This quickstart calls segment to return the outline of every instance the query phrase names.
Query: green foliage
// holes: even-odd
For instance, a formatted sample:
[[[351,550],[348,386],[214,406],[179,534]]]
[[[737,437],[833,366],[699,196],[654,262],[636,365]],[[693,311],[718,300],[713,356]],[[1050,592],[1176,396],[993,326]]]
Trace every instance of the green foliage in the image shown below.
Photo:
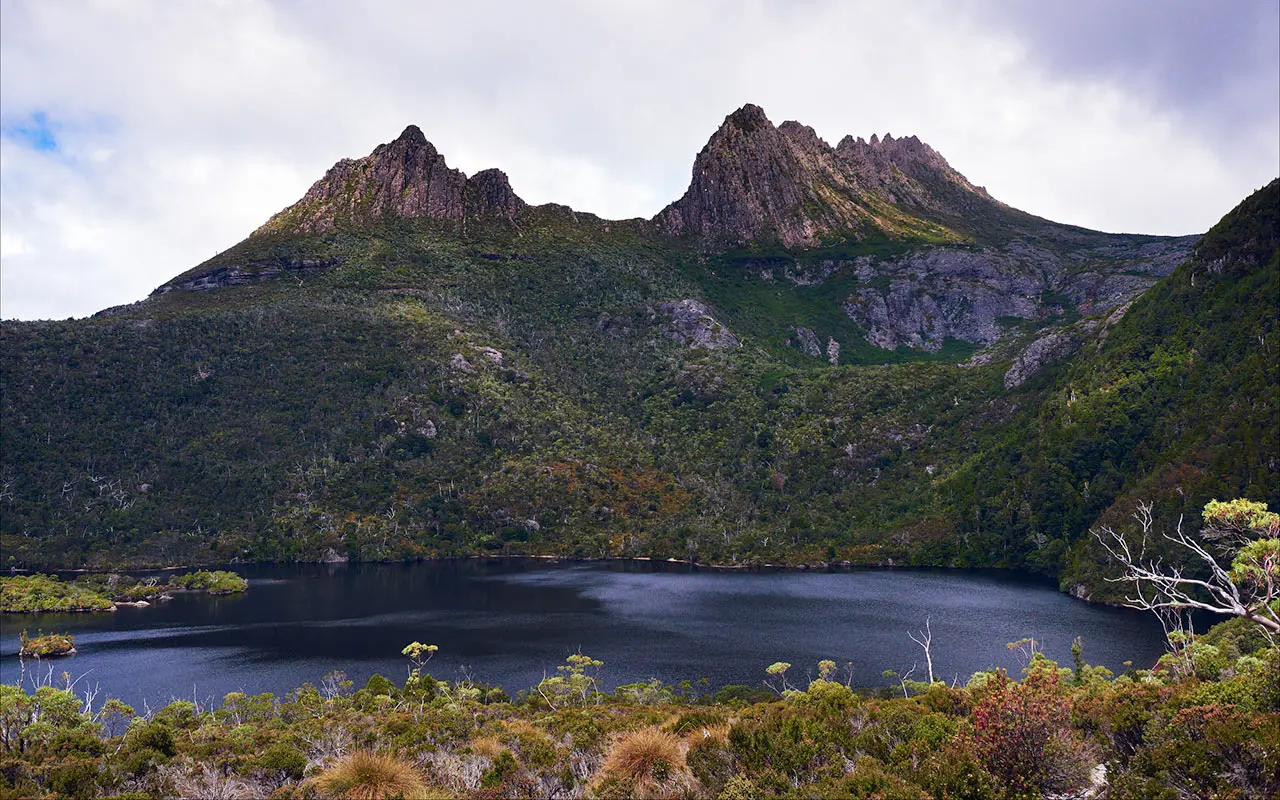
[[[395,685],[389,680],[380,674],[375,674],[370,677],[365,686],[365,690],[374,695],[391,695],[396,689]]]
[[[579,653],[566,657],[566,664],[557,667],[558,675],[543,679],[536,688],[536,694],[552,708],[562,708],[568,705],[581,704],[600,701],[602,696],[598,689],[597,678],[604,662]]]
[[[29,637],[25,630],[20,633],[20,643],[19,652],[20,656],[38,658],[53,657],[74,654],[76,650],[73,637],[68,634],[48,634]]]
[[[1274,182],[1229,215],[1199,242],[1195,256],[1133,303],[1122,319],[1055,373],[1052,381],[1028,390],[1018,426],[1005,428],[983,451],[947,480],[946,495],[958,527],[979,559],[982,552],[1001,552],[1009,562],[1059,575],[1063,587],[1081,586],[1099,600],[1119,600],[1110,561],[1086,531],[1097,523],[1123,528],[1137,499],[1153,500],[1159,519],[1186,518],[1189,529],[1214,496],[1242,496],[1280,506],[1280,480],[1272,467],[1280,457],[1280,385],[1276,383],[1278,320],[1273,311],[1280,299],[1280,256],[1271,234],[1258,234],[1280,200],[1280,183]],[[1185,565],[1184,556],[1157,538],[1155,555]],[[1245,241],[1264,244],[1237,252],[1231,249]]]
[[[296,747],[287,743],[277,742],[269,747],[256,757],[255,767],[259,770],[274,776],[281,782],[285,780],[297,780],[303,777],[307,764],[306,756]]]
[[[75,694],[45,686],[32,693],[0,684],[0,796],[101,796],[126,789],[150,796],[208,796],[220,785],[250,796],[304,797],[369,789],[371,796],[554,795],[589,789],[595,796],[1005,798],[1056,795],[1084,790],[1094,765],[1107,764],[1108,793],[1126,797],[1158,797],[1172,788],[1190,797],[1275,795],[1280,717],[1280,650],[1238,619],[1203,633],[1198,642],[1213,665],[1203,675],[1156,672],[1111,679],[1079,658],[1076,670],[1063,670],[1034,652],[1021,682],[1000,671],[975,676],[966,689],[934,684],[914,698],[873,699],[834,681],[833,666],[820,667],[805,692],[791,690],[786,699],[734,690],[693,703],[670,692],[641,705],[630,693],[576,695],[553,707],[536,690],[523,699],[485,702],[478,684],[433,681],[433,693],[397,689],[383,678],[356,692],[301,688],[285,697],[231,693],[212,711],[179,700],[120,731],[107,719],[133,716],[119,703],[86,710]],[[587,655],[567,660],[561,679],[599,669]],[[430,786],[413,764],[430,764]]]
[[[12,576],[0,577],[0,612],[19,613],[79,611],[106,611],[113,608],[113,604],[109,599],[75,584],[64,583],[55,576],[37,574],[29,576]]]
[[[233,572],[225,571],[198,571],[183,575],[176,575],[170,578],[169,583],[176,587],[190,590],[207,592],[211,594],[228,594],[246,591],[248,584],[246,580]]]

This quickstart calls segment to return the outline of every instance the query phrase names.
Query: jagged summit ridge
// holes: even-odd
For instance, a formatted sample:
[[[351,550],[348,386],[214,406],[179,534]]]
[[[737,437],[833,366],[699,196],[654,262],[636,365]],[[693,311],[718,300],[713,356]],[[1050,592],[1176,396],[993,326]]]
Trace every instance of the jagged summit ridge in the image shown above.
[[[812,128],[791,120],[774,127],[761,107],[748,104],[729,115],[695,159],[691,184],[683,197],[663,210],[654,220],[667,233],[733,243],[773,239],[788,247],[815,245],[826,236],[915,233],[943,239],[962,238],[942,225],[918,219],[918,211],[945,218],[1001,207],[984,189],[974,186],[932,149],[913,136],[897,139],[872,135],[870,141],[846,137],[834,148],[820,138]]]
[[[730,114],[695,159],[691,182],[685,194],[649,221],[659,232],[676,237],[691,237],[710,247],[773,242],[791,248],[815,247],[826,241],[884,237],[940,243],[970,241],[973,220],[1025,221],[1032,218],[1003,205],[951,167],[939,153],[915,137],[871,136],[869,140],[846,136],[833,148],[811,128],[793,120],[774,126],[762,108],[748,103]],[[417,126],[410,124],[395,140],[378,146],[365,158],[340,160],[294,204],[275,215],[253,234],[320,234],[341,227],[357,227],[385,217],[426,218],[458,222],[475,217],[515,218],[529,206],[515,194],[505,173],[493,168],[469,177],[450,166]]]
[[[497,214],[512,219],[526,204],[512,191],[506,174],[496,169],[483,170],[469,179],[462,171],[450,167],[417,126],[409,125],[396,140],[379,146],[365,158],[340,160],[297,202],[272,217],[254,235],[277,232],[312,234],[330,231],[341,225],[356,224],[381,217],[422,217],[456,221],[468,216]]]

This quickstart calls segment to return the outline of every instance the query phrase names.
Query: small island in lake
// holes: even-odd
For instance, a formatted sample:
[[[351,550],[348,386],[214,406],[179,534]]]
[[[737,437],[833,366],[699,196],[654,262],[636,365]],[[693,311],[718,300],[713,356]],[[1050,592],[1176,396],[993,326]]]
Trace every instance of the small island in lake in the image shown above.
[[[77,652],[73,637],[69,634],[52,634],[29,637],[25,630],[20,633],[20,644],[19,655],[23,657],[46,658],[73,655]]]
[[[86,574],[69,583],[49,575],[12,576],[0,577],[0,613],[78,612],[83,611],[115,611],[118,605],[148,605],[154,601],[168,599],[174,591],[190,591],[221,595],[244,592],[248,585],[245,579],[230,571],[199,571],[171,577],[164,584],[153,578],[142,579],[120,574]]]

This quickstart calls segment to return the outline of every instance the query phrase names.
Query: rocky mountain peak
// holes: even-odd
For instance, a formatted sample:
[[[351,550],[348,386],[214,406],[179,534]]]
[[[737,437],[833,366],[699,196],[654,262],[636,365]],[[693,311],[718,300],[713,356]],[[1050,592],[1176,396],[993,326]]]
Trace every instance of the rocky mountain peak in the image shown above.
[[[395,141],[420,146],[424,145],[431,146],[421,129],[417,126],[413,124],[409,124]]]
[[[973,186],[930,147],[914,136],[872,135],[869,141],[846,136],[837,147],[831,147],[810,127],[792,120],[775,127],[760,106],[746,105],[729,115],[695,159],[691,184],[683,197],[663,210],[654,220],[667,233],[723,244],[775,241],[789,247],[812,246],[829,237],[858,239],[869,234],[896,236],[928,232],[935,238],[964,238],[931,220],[938,216],[961,216],[999,207],[982,188]]]
[[[490,168],[477,173],[467,181],[464,204],[468,211],[481,215],[497,214],[512,219],[528,205],[517,196],[511,187],[506,173],[496,168]]]
[[[773,128],[772,124],[762,108],[753,104],[746,104],[727,116],[721,130],[732,128],[747,133],[766,128]]]
[[[275,215],[253,234],[276,233],[314,234],[326,232],[341,226],[359,224],[383,217],[428,218],[459,221],[466,217],[496,214],[512,218],[527,205],[513,191],[505,174],[495,169],[482,171],[469,180],[462,171],[448,167],[446,161],[416,125],[408,125],[396,140],[379,145],[370,155],[357,160],[345,159],[338,162],[296,203]]]

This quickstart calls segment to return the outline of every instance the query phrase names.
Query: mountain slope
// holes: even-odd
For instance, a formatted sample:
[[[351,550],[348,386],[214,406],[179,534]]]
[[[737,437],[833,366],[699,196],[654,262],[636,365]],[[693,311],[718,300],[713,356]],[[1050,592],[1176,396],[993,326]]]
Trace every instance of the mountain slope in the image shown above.
[[[1110,235],[1057,225],[999,205],[912,137],[827,146],[796,122],[774,128],[760,110],[747,106],[729,117],[699,157],[689,192],[653,220],[607,221],[557,205],[527,206],[495,169],[469,177],[453,170],[415,127],[361,160],[340,162],[301,199],[235,247],[169,281],[146,301],[76,322],[1,324],[0,541],[8,564],[32,566],[326,558],[378,559],[477,553],[676,556],[723,562],[822,561],[1002,564],[1093,580],[1081,533],[1202,450],[1239,466],[1228,478],[1182,483],[1185,492],[1276,493],[1275,465],[1262,444],[1242,456],[1232,443],[1274,429],[1274,354],[1265,349],[1250,368],[1245,328],[1195,355],[1159,347],[1172,320],[1189,319],[1183,342],[1259,316],[1267,267],[1232,272],[1267,249],[1220,232],[1207,237],[1170,283],[1156,283],[1185,259],[1196,239]],[[1162,364],[1191,356],[1200,370],[1162,374],[1129,405],[1110,406],[1116,375],[1152,368],[1157,350]],[[1272,399],[1220,417],[1203,414],[1210,381],[1239,394],[1237,379],[1270,388]],[[1263,199],[1225,219],[1221,231],[1249,228],[1272,200]],[[1197,268],[1196,296],[1168,295]],[[1199,414],[1195,437],[1168,433]],[[1206,297],[1225,323],[1199,317]]]
[[[1064,561],[1063,584],[1079,594],[1114,600],[1116,590],[1100,579],[1109,572],[1108,559],[1083,532],[1098,522],[1125,528],[1139,500],[1154,502],[1162,524],[1172,524],[1181,514],[1190,528],[1197,526],[1201,507],[1210,499],[1241,496],[1280,505],[1280,365],[1275,344],[1280,293],[1280,182],[1274,181],[1244,201],[1200,240],[1191,258],[1139,300],[1112,326],[1099,328],[1075,357],[1059,367],[1040,398],[1004,436],[948,480],[947,502],[970,559],[981,560],[992,550],[1016,554],[1037,568],[1054,573]]]

